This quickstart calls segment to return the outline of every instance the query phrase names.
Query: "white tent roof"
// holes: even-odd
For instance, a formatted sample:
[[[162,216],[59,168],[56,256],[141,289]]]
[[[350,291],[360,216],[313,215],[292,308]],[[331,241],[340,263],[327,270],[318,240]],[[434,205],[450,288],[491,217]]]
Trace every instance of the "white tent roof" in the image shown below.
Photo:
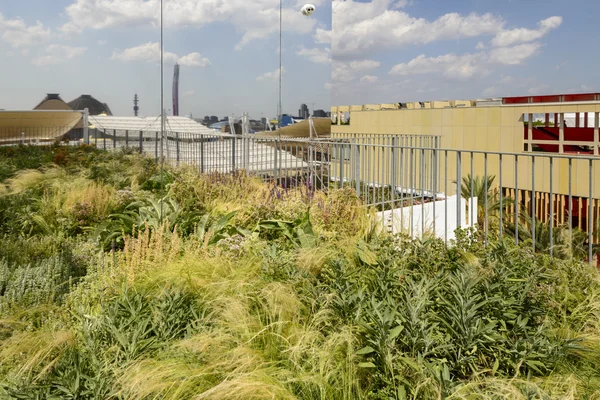
[[[105,130],[130,131],[158,132],[161,131],[161,117],[127,117],[105,116],[89,116],[89,123],[99,129]],[[165,119],[165,131],[171,132],[209,134],[213,135],[215,131],[189,118],[180,116],[167,116]]]

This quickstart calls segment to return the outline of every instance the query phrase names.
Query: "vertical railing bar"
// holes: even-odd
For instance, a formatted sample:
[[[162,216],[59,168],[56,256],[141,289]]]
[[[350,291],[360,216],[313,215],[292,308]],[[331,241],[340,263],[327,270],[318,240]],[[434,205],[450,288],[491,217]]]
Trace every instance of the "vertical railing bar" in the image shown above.
[[[568,215],[569,219],[569,239],[571,257],[573,254],[573,239],[572,216],[572,208],[573,204],[572,193],[572,158],[569,158],[568,179],[568,184],[569,206],[569,211]]]
[[[474,203],[473,199],[474,195],[474,175],[473,177],[474,171],[474,154],[472,151],[470,154],[470,194],[469,205],[470,216],[469,221],[470,226],[473,227],[474,211]]]
[[[519,243],[519,223],[520,205],[519,198],[518,175],[518,157],[519,156],[515,155],[515,206],[514,210],[515,214],[515,239],[517,246]]]
[[[504,197],[503,188],[503,173],[502,158],[502,154],[499,154],[499,209],[500,207],[499,213],[500,211],[499,220],[499,235],[501,239],[503,236],[503,213],[504,209],[503,204]]]
[[[421,236],[423,239],[425,232],[425,175],[425,150],[421,147],[420,157],[421,157],[421,202]],[[422,144],[422,137],[421,139],[421,146]]]
[[[410,234],[412,239],[414,239],[414,196],[415,191],[414,189],[415,183],[414,152],[414,148],[411,142],[410,153],[410,185],[411,189],[410,198]]]
[[[488,171],[488,154],[487,151],[484,155],[484,180],[485,184],[484,189],[484,241],[484,247],[487,247],[488,241],[488,195],[489,190]]]
[[[532,231],[532,237],[533,247],[534,253],[536,250],[536,217],[535,194],[535,156],[532,155],[531,159],[532,169],[532,183],[531,200],[530,198],[531,205],[531,209]]]
[[[554,204],[553,181],[553,171],[554,173],[553,162],[554,158],[551,156],[549,159],[550,173],[549,171],[550,182],[549,186],[550,198],[550,213],[549,217],[550,227],[550,256],[553,257],[554,245],[554,234],[553,230],[554,226]]]
[[[444,205],[445,209],[444,228],[444,237],[445,245],[448,246],[448,151],[444,150],[445,159],[444,176]]]
[[[462,198],[461,185],[462,175],[461,156],[461,152],[459,149],[457,152],[457,167],[456,187],[457,205],[456,228],[457,229],[461,228],[461,214]]]
[[[590,265],[593,265],[593,224],[594,220],[593,201],[593,167],[592,158],[589,161],[589,189],[588,210],[587,214],[588,230],[588,257]]]

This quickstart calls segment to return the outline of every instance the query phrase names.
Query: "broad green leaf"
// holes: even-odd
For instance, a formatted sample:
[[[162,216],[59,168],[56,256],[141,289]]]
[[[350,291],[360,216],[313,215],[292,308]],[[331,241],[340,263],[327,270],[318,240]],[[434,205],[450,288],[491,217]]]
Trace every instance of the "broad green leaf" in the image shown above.
[[[368,346],[365,347],[361,349],[356,352],[356,355],[362,355],[371,353],[375,350],[372,347]]]
[[[364,363],[360,363],[357,365],[361,368],[376,368],[376,365],[371,362],[362,362]]]
[[[397,326],[391,330],[388,336],[389,341],[390,340],[394,340],[396,338],[397,338],[404,328],[402,325],[399,325]]]

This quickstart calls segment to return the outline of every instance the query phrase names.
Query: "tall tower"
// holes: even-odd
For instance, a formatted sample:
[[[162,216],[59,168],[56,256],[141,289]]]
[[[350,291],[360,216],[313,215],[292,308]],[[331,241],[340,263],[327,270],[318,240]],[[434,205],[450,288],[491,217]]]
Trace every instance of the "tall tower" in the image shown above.
[[[179,116],[179,74],[180,68],[178,64],[176,63],[174,68],[173,89],[173,116]]]
[[[133,108],[134,112],[134,116],[138,116],[139,109],[138,102],[138,97],[137,92],[134,97],[134,106]]]

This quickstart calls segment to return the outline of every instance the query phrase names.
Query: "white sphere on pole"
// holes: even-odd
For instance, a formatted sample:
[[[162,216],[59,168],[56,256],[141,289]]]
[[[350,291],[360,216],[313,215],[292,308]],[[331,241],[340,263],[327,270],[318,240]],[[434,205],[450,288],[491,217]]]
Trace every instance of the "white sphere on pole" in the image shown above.
[[[313,14],[315,10],[315,6],[311,4],[306,4],[302,7],[301,11],[303,15],[308,16],[309,16]]]

